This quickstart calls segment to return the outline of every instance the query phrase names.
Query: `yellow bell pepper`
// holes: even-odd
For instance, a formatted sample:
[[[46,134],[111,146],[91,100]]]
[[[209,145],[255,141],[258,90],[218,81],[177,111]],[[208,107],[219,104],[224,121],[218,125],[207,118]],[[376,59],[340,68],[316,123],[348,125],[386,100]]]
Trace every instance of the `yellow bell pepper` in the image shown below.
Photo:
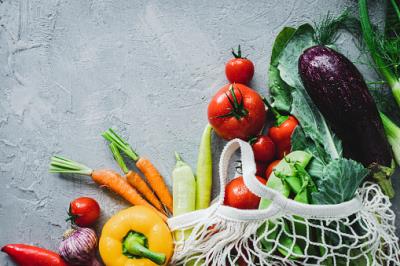
[[[99,248],[100,254],[104,262],[108,266],[143,266],[166,265],[171,257],[173,252],[173,242],[170,230],[160,217],[154,211],[147,207],[143,206],[134,206],[121,211],[109,219],[103,227],[99,243]]]

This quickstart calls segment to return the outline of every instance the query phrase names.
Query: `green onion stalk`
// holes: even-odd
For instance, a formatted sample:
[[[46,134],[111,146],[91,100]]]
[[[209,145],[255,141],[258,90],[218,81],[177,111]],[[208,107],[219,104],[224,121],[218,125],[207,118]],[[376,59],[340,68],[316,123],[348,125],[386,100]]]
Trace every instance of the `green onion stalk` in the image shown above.
[[[391,146],[393,151],[394,157],[398,165],[400,165],[400,128],[383,113],[381,111],[380,115],[385,131],[388,141]]]
[[[377,71],[385,80],[387,84],[391,89],[395,100],[400,108],[400,35],[396,31],[400,30],[400,8],[397,0],[388,0],[386,26],[385,35],[375,31],[369,17],[367,0],[358,0],[361,26],[363,37]],[[387,116],[381,112],[380,114],[386,135],[394,153],[394,157],[398,165],[400,165],[400,128]]]
[[[375,31],[369,18],[367,0],[359,0],[359,9],[361,26],[364,40],[367,46],[371,56],[375,64],[377,70],[386,81],[390,87],[397,104],[400,106],[400,73],[398,68],[400,64],[400,36],[396,36],[393,38],[387,38],[382,34]],[[388,9],[392,8],[399,11],[399,7],[395,0],[390,0],[392,7],[389,6]],[[396,12],[397,20],[400,20],[400,12]]]

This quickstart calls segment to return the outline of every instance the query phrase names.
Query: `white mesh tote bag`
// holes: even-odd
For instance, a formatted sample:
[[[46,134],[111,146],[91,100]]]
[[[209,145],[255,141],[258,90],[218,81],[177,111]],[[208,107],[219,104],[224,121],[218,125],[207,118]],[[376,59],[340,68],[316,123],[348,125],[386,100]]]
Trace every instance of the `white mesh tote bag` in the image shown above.
[[[196,211],[169,219],[168,224],[173,232],[185,232],[186,238],[175,239],[175,251],[171,264],[176,265],[321,265],[400,265],[400,256],[398,240],[395,234],[394,216],[389,199],[383,194],[378,186],[372,183],[366,183],[359,189],[355,198],[347,202],[335,205],[308,205],[286,198],[277,191],[262,185],[255,177],[256,170],[251,146],[246,142],[236,139],[228,143],[221,154],[219,170],[220,192],[216,202],[207,209]],[[242,170],[245,185],[255,194],[272,202],[267,209],[257,210],[241,210],[223,205],[225,187],[227,180],[229,159],[239,147],[241,150]]]

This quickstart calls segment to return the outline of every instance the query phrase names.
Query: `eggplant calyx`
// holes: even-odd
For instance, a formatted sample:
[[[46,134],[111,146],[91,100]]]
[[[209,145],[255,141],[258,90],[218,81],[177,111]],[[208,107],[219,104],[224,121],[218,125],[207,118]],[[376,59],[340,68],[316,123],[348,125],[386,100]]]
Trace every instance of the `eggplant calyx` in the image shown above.
[[[394,162],[392,159],[392,163],[391,167],[383,166],[376,163],[372,163],[368,168],[371,172],[372,178],[378,183],[385,195],[386,195],[390,198],[393,198],[395,194],[390,177],[394,174],[395,168]]]
[[[233,84],[232,83],[229,89],[229,93],[231,94],[232,100],[226,92],[225,94],[232,108],[232,109],[229,113],[222,115],[216,117],[219,118],[234,117],[238,120],[242,119],[241,118],[246,116],[249,112],[244,106],[244,101],[242,93],[240,89],[238,87],[238,90],[241,96],[241,101],[239,102],[235,93]]]

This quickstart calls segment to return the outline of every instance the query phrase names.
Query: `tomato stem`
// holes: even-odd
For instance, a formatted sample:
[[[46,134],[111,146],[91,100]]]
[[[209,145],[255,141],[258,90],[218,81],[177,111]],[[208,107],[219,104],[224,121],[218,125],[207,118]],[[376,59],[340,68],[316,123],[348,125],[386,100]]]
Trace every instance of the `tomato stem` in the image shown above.
[[[257,141],[258,137],[253,137],[248,141],[250,145],[252,145]]]
[[[68,217],[65,221],[68,222],[70,221],[72,225],[75,225],[75,220],[80,216],[72,213],[71,204],[69,207],[68,213],[67,211]]]
[[[279,126],[289,118],[289,116],[287,115],[283,115],[281,114],[273,107],[272,106],[265,97],[262,97],[262,99],[265,104],[272,113],[276,121],[276,126]]]
[[[233,47],[232,50],[232,55],[236,58],[242,58],[241,53],[241,49],[240,45],[238,45],[238,49],[237,54],[234,49]]]
[[[227,92],[225,94],[232,108],[232,110],[228,113],[220,116],[216,116],[219,118],[232,117],[232,116],[236,118],[238,120],[243,117],[249,114],[248,110],[244,108],[244,104],[243,97],[241,90],[239,88],[238,90],[240,94],[242,99],[240,103],[239,102],[235,93],[234,90],[233,84],[230,85],[229,91],[232,97],[232,100],[229,96]]]

